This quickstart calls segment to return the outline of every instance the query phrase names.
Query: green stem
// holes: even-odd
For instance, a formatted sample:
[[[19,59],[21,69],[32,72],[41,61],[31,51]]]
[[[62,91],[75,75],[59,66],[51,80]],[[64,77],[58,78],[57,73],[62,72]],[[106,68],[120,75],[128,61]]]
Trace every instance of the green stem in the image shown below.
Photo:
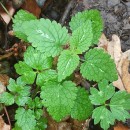
[[[13,18],[5,7],[0,1],[0,4],[5,11],[12,20],[13,20]]]

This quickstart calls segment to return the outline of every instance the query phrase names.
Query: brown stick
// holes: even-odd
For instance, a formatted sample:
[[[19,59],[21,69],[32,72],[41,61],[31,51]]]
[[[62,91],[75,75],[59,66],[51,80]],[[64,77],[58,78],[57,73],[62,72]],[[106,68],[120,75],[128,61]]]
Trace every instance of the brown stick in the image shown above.
[[[64,23],[70,11],[74,6],[75,0],[71,0],[68,4],[60,20],[58,21],[62,24],[60,25],[64,25]]]
[[[9,57],[13,55],[13,52],[9,52],[11,53],[8,53],[4,55],[0,55],[0,60],[2,60]]]
[[[8,120],[8,122],[10,126],[10,130],[12,130],[12,128],[10,118],[7,110],[5,106],[4,105],[4,110]]]

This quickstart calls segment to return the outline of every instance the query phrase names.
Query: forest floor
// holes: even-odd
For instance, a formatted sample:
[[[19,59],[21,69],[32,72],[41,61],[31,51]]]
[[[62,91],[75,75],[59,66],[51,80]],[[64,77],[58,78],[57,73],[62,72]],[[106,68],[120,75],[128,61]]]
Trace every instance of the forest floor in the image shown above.
[[[35,15],[39,18],[48,18],[52,20],[55,20],[68,28],[68,23],[73,15],[81,11],[91,9],[98,9],[101,13],[104,23],[104,29],[103,34],[100,40],[99,46],[103,47],[107,45],[109,43],[113,43],[113,44],[118,42],[118,49],[120,48],[121,49],[119,53],[121,52],[123,54],[129,51],[130,49],[130,1],[128,0],[47,0],[42,6],[39,2],[40,8],[35,1],[36,0],[27,0],[19,5],[18,3],[14,3],[13,8],[14,8],[12,11],[12,7],[9,1],[7,0],[5,7],[10,10],[10,12],[13,16],[20,8],[27,10]],[[12,22],[10,18],[6,18],[5,14],[1,6],[0,7],[0,15],[3,17],[0,17],[0,87],[5,86],[8,84],[8,80],[10,77],[15,79],[17,78],[17,74],[15,73],[14,64],[21,60],[23,55],[24,49],[25,49],[23,43],[12,34]],[[69,120],[59,123],[57,123],[54,121],[47,115],[49,121],[49,126],[47,130],[98,130],[102,129],[98,125],[94,126],[93,121],[77,122],[79,121],[69,119]],[[128,121],[125,123],[119,122],[113,127],[109,129],[113,130],[111,129],[118,130],[128,130],[130,126],[130,120],[126,120]],[[14,122],[14,115],[12,114],[15,110],[15,106],[11,107],[7,107],[8,112],[10,116],[11,123],[13,124]],[[125,67],[127,72],[127,76],[126,79],[128,79],[130,84],[130,71],[129,62],[128,63]],[[128,86],[128,82],[127,85],[122,87],[118,85],[116,87],[119,89],[126,89],[129,93]],[[8,124],[8,119],[7,121],[6,115],[4,115],[4,119],[7,124]],[[83,128],[87,125],[90,128]],[[130,61],[130,55],[129,57],[129,61]],[[113,52],[115,51],[114,49]]]

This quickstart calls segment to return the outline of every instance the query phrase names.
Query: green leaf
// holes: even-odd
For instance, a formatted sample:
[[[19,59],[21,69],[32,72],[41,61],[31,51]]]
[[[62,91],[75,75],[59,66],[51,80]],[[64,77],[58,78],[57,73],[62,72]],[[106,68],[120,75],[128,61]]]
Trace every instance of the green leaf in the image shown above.
[[[59,121],[60,121],[65,117],[69,115],[70,115],[72,107],[73,107],[74,103],[74,101],[76,98],[77,89],[75,84],[73,82],[69,81],[64,81],[62,85],[56,82],[48,82],[42,87],[41,98],[43,99],[43,103],[46,108],[47,106],[47,110],[54,120]]]
[[[87,91],[83,88],[78,88],[77,96],[73,107],[71,111],[71,117],[75,119],[82,120],[86,120],[92,113],[93,107],[89,99]]]
[[[130,110],[130,94],[124,91],[121,91],[115,92],[115,88],[110,84],[108,86],[108,82],[105,80],[98,84],[99,91],[95,88],[91,88],[90,93],[91,91],[91,95],[89,97],[91,101],[92,104],[97,105],[101,105],[95,109],[94,110],[92,116],[92,117],[94,120],[94,124],[96,124],[100,122],[100,126],[105,130],[107,130],[111,124],[112,125],[113,125],[115,120],[124,121],[129,118],[130,118],[130,114],[126,111],[129,110]],[[110,110],[107,109],[109,108]]]
[[[15,122],[15,127],[11,130],[22,130],[21,127],[19,127]]]
[[[113,125],[115,120],[115,119],[110,111],[106,108],[104,107],[106,106],[99,106],[101,107],[97,107],[97,108],[93,110],[92,118],[94,119],[94,124],[98,124],[100,122],[101,129],[102,128],[105,130],[109,130],[107,129],[111,126],[109,125]]]
[[[112,113],[115,118],[116,119],[120,121],[124,121],[129,118],[130,118],[130,114],[125,110],[130,110],[130,94],[129,94],[125,91],[118,91],[118,93],[117,91],[111,99],[110,104],[110,108]]]
[[[21,39],[25,41],[27,41],[27,37],[23,30],[22,26],[20,26],[24,23],[23,22],[32,20],[36,19],[36,17],[30,13],[26,11],[22,10],[18,11],[17,13],[14,17],[13,22],[13,30],[16,36]]]
[[[43,86],[45,82],[52,81],[57,81],[57,77],[58,77],[56,70],[53,70],[49,69],[51,70],[46,70],[38,74],[37,78],[36,83],[38,86]]]
[[[37,96],[34,100],[35,106],[37,108],[42,108],[43,104],[42,106],[42,102],[40,98],[38,97]]]
[[[24,54],[24,60],[26,64],[34,69],[38,70],[42,70],[46,69],[51,68],[52,64],[52,60],[54,60],[50,57],[46,57],[45,53],[42,53],[30,46],[29,48],[28,46],[28,48]]]
[[[111,59],[110,55],[106,53],[103,49],[99,49],[95,48],[96,49],[91,49],[90,51],[85,54],[85,61],[81,66],[80,71],[83,77],[86,78],[91,81],[92,80],[98,82],[104,79],[105,79],[112,82],[113,81],[117,80],[118,78],[115,64],[113,59]]]
[[[72,36],[70,40],[70,48],[71,50],[75,50],[77,53],[78,54],[83,54],[81,53],[87,50],[88,50],[92,43],[93,36],[91,21],[89,20],[87,21],[81,25],[78,29],[74,30],[74,32],[72,32]]]
[[[15,96],[15,103],[19,106],[23,106],[27,103],[30,98],[30,97],[17,96],[16,98]]]
[[[31,130],[35,128],[36,124],[35,115],[34,117],[34,112],[31,110],[30,109],[26,110],[23,108],[18,108],[16,111],[15,119],[18,121],[16,122],[18,126],[22,128],[22,130]]]
[[[9,105],[15,104],[14,103],[14,96],[11,94],[7,92],[5,92],[1,94],[0,97],[0,103],[3,103],[8,106]]]
[[[57,66],[58,72],[58,80],[61,81],[66,78],[66,77],[71,75],[78,65],[79,63],[79,59],[78,55],[77,55],[72,52],[68,50],[66,50],[62,52],[58,60],[58,68]]]
[[[43,114],[43,110],[41,109],[36,109],[35,112],[35,116],[38,121]]]
[[[67,43],[68,39],[68,30],[64,27],[63,27],[55,21],[52,21],[52,22],[48,19],[43,19],[43,18],[39,20],[33,20],[28,22],[24,22],[23,25],[23,27],[27,36],[28,36],[28,40],[31,44],[32,42],[32,46],[37,48],[40,52],[45,52],[48,56],[52,56],[54,57],[59,55],[63,49],[63,45],[65,45]]]
[[[9,85],[7,87],[10,92],[17,93],[22,96],[29,96],[30,94],[30,86],[25,86],[25,82],[22,81],[20,77],[18,78],[17,79],[15,83],[15,80],[14,80],[10,78],[9,83]]]
[[[47,119],[43,117],[41,117],[38,121],[37,119],[37,124],[34,130],[46,130],[47,126]]]
[[[109,84],[108,86],[108,81],[104,80],[98,84],[99,91],[95,88],[90,88],[90,93],[92,94],[88,97],[90,98],[92,104],[97,105],[101,105],[105,104],[105,101],[108,100],[114,95],[115,91],[115,86],[114,88],[112,84]]]
[[[76,30],[78,28],[84,24],[87,20],[90,20],[92,22],[92,26],[93,38],[92,43],[96,44],[96,42],[97,44],[103,30],[103,22],[99,11],[97,10],[85,10],[87,11],[80,12],[76,14],[76,15],[72,17],[71,22],[69,24],[72,31]]]
[[[26,62],[19,61],[19,63],[15,64],[15,68],[17,73],[20,75],[22,75],[21,78],[22,80],[28,84],[33,84],[34,81],[36,76],[36,72],[34,72],[32,68],[25,63]]]

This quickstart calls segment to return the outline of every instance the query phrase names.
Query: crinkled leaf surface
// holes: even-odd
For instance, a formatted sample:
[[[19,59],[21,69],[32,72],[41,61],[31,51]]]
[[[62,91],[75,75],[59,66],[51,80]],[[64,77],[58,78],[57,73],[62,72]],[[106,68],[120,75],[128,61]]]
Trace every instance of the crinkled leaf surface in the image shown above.
[[[92,114],[93,108],[93,107],[88,96],[88,92],[83,88],[78,88],[77,96],[73,107],[71,111],[71,117],[75,119],[81,120],[85,120],[86,119]]]
[[[14,99],[16,104],[20,106],[24,106],[25,104],[26,102],[27,104],[27,100],[28,101],[30,97],[29,98],[30,94],[30,86],[25,86],[25,82],[22,81],[21,78],[17,78],[17,79],[16,83],[15,80],[11,79],[9,81],[9,85],[7,87],[9,91],[14,93],[15,97]]]
[[[58,60],[58,68],[57,66],[58,72],[58,80],[61,81],[66,78],[66,77],[71,75],[78,65],[79,63],[79,58],[77,54],[75,54],[72,52],[68,50],[66,50],[62,52]]]
[[[42,53],[30,46],[29,48],[28,46],[28,48],[24,54],[24,60],[26,64],[34,69],[39,70],[41,70],[51,68],[52,64],[52,59],[53,61],[52,57],[48,57],[44,54],[46,53]]]
[[[32,20],[36,19],[36,17],[30,13],[24,10],[19,10],[15,16],[14,15],[13,24],[13,30],[16,36],[21,39],[25,41],[27,41],[27,35],[25,34],[21,25],[23,24],[23,22]]]
[[[108,84],[108,81],[104,80],[98,84],[98,86],[99,90],[98,90],[95,88],[90,88],[90,91],[91,95],[89,97],[92,103],[92,104],[97,105],[101,105],[105,104],[105,101],[110,99],[114,94],[115,92],[115,88],[111,85],[113,84]]]
[[[130,118],[130,114],[126,111],[129,110],[130,110],[130,94],[129,94],[125,91],[121,91],[115,92],[115,91],[114,87],[105,80],[104,80],[98,84],[99,91],[95,88],[91,88],[90,93],[92,94],[89,97],[91,101],[91,103],[95,105],[99,105],[93,112],[92,117],[94,120],[94,124],[96,124],[100,122],[100,126],[105,130],[107,130],[111,124],[112,125],[113,125],[115,120],[124,121],[129,118]],[[110,110],[107,109],[110,108]]]
[[[75,84],[73,82],[69,81],[64,81],[62,85],[56,82],[49,82],[45,84],[42,88],[41,97],[43,99],[43,103],[46,108],[47,106],[47,110],[54,120],[59,121],[60,121],[65,117],[69,115],[70,115],[72,107],[73,107],[74,103],[74,101],[76,98],[77,89]]]
[[[43,114],[43,110],[41,109],[36,109],[35,112],[35,117],[38,121]]]
[[[36,82],[37,85],[42,86],[43,86],[45,82],[50,81],[57,81],[57,77],[58,77],[56,70],[54,70],[48,69],[50,70],[46,70],[38,74]]]
[[[28,84],[32,84],[34,81],[36,76],[36,72],[34,72],[32,68],[25,63],[26,62],[19,61],[19,63],[15,64],[16,73],[17,72],[20,76],[21,74],[21,79],[27,83]]]
[[[21,96],[17,96],[16,98],[15,96],[15,103],[19,106],[23,106],[27,103],[30,98],[30,97]]]
[[[90,51],[85,54],[85,61],[81,66],[80,71],[83,77],[86,78],[91,81],[92,80],[98,82],[104,79],[108,80],[109,81],[114,81],[118,79],[117,74],[116,68],[113,58],[112,60],[109,54],[108,54],[102,49],[94,48],[96,49],[91,49]]]
[[[22,130],[31,130],[35,128],[36,124],[35,115],[34,117],[34,112],[31,110],[30,109],[26,110],[23,108],[18,108],[16,111],[15,119],[18,121],[16,122],[18,126],[22,128]]]
[[[118,91],[118,93],[117,91],[111,99],[110,104],[110,108],[112,113],[115,118],[116,119],[120,121],[124,121],[129,118],[130,118],[130,114],[125,110],[130,110],[130,94],[129,94],[125,91]]]
[[[11,130],[22,130],[21,127],[19,127],[15,122],[15,125],[13,129]]]
[[[56,56],[60,54],[63,49],[63,45],[65,45],[67,43],[69,35],[68,34],[68,30],[64,27],[63,27],[55,21],[52,21],[52,22],[48,19],[41,19],[39,20],[33,20],[28,22],[24,22],[23,25],[24,31],[25,29],[25,33],[28,37],[28,41],[33,44],[32,45],[33,47],[37,47],[37,51],[38,50],[41,52],[45,52],[47,55],[55,57]]]
[[[101,33],[103,30],[103,22],[99,11],[97,10],[85,10],[87,11],[80,12],[76,14],[76,15],[72,17],[71,22],[69,24],[72,31],[76,30],[78,27],[82,26],[82,24],[83,24],[88,20],[92,21],[92,28],[93,36],[92,43],[96,44],[97,42],[98,44],[98,41],[101,35]]]
[[[110,111],[104,106],[99,106],[101,107],[97,107],[97,108],[93,110],[92,118],[94,119],[94,124],[98,124],[100,122],[101,129],[102,128],[105,130],[109,130],[107,129],[111,126],[109,125],[113,125],[115,120],[115,119]]]
[[[15,80],[10,78],[9,83],[8,87],[7,85],[8,90],[14,93],[17,93],[22,96],[29,96],[30,94],[30,86],[26,86],[25,82],[22,81],[21,78],[17,78],[16,82]]]
[[[1,94],[0,97],[0,103],[4,103],[6,105],[10,105],[14,104],[14,96],[11,94],[7,92],[5,92]]]
[[[85,51],[88,50],[92,43],[93,35],[91,21],[89,20],[84,23],[78,28],[72,32],[72,37],[70,39],[70,48],[74,50],[79,54],[80,54]]]

